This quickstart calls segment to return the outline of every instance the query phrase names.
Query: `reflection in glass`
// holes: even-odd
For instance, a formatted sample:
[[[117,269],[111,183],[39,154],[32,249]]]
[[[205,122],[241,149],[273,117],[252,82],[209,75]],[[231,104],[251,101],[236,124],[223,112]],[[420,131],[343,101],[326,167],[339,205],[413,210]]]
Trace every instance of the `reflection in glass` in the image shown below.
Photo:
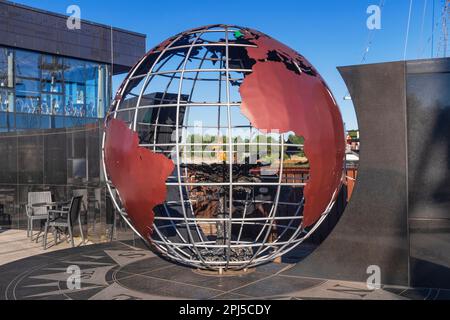
[[[43,92],[60,93],[63,91],[62,82],[63,69],[62,58],[57,57],[53,56],[43,55],[40,68],[41,68],[42,90]]]
[[[86,62],[72,59],[65,59],[64,76],[65,82],[66,104],[66,115],[71,116],[81,117],[85,115],[85,105],[86,87],[85,83],[86,77],[85,63]]]
[[[15,204],[17,203],[16,192],[16,187],[13,185],[2,185],[0,188],[0,226],[3,227],[10,228],[12,224],[15,213]]]
[[[15,125],[14,113],[4,112],[0,112],[0,132],[7,132],[14,131]]]
[[[43,114],[64,115],[63,95],[42,94],[41,113]]]
[[[0,48],[0,87],[9,87],[9,88],[13,87],[14,83],[13,82],[13,51],[9,49],[5,48]]]
[[[89,184],[93,187],[99,187],[101,169],[99,160],[101,143],[99,126],[106,106],[110,102],[109,79],[109,69],[107,65],[22,50],[0,47],[0,151],[2,167],[0,173],[0,225],[9,226],[10,222],[3,224],[3,217],[10,217],[15,226],[25,229],[27,221],[22,205],[17,204],[26,202],[29,191],[51,190],[55,201],[68,200],[72,195],[72,188],[82,188]],[[16,199],[11,200],[7,188],[8,183],[14,186],[10,194],[17,193]],[[100,210],[103,206],[97,201],[95,217],[101,219]],[[54,130],[80,126],[71,133],[71,129]],[[100,227],[96,232],[102,232]],[[8,131],[18,132],[12,134]]]
[[[41,117],[36,115],[34,115],[27,113],[16,113],[16,129],[19,130],[33,129],[37,129],[41,128]]]
[[[18,95],[28,95],[26,94],[34,95],[38,95],[40,92],[40,84],[39,80],[30,79],[22,78],[18,78],[16,82],[16,90]]]
[[[34,61],[35,56],[31,56],[31,61],[23,60],[24,66],[17,66],[20,60],[16,58],[16,69],[17,73],[16,80],[16,112],[33,113],[39,113],[40,103],[40,83],[39,78],[33,78],[30,76],[35,76],[33,66],[32,68],[32,63],[38,60]],[[21,77],[22,75],[28,77]],[[37,64],[36,67],[36,72],[37,70]],[[20,56],[18,52],[18,57]]]
[[[91,122],[104,117],[106,105],[110,102],[109,66],[103,64],[55,56],[22,50],[18,50],[0,47],[0,112],[10,112],[47,115],[70,116],[67,120],[59,119],[57,124],[52,121],[44,121],[46,125],[34,125],[29,128],[44,127],[53,128],[63,126],[65,122],[69,125],[76,125]],[[21,125],[32,120],[24,120],[24,116],[19,116]],[[85,120],[75,121],[74,118],[85,118],[86,116],[93,120]],[[37,124],[41,119],[34,119]],[[21,129],[27,128],[17,127]]]
[[[43,136],[35,136],[28,135],[24,136],[18,136],[18,180],[19,184],[43,184],[43,174],[42,170],[43,166],[43,157],[44,153],[43,142]]]
[[[98,90],[99,72],[100,68],[98,64],[88,63],[90,64],[86,64],[86,116],[91,117],[96,117],[97,110],[98,94]]]
[[[18,92],[16,95],[16,112],[21,112],[26,113],[35,114],[39,113],[40,105],[40,97],[37,95],[29,94],[29,95]]]
[[[84,118],[78,117],[70,117],[66,116],[65,119],[65,127],[71,127],[84,126],[86,122]]]
[[[1,111],[6,112],[11,112],[13,111],[14,101],[14,95],[12,92],[12,91],[1,89],[0,90],[0,113]]]
[[[40,54],[28,51],[16,50],[15,67],[16,73],[16,77],[28,78],[39,79],[39,66]]]

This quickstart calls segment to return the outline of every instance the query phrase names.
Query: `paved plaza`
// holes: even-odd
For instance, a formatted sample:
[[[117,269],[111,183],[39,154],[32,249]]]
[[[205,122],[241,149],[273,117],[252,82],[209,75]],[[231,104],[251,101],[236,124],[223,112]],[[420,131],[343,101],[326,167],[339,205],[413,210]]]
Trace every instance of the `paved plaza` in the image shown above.
[[[303,277],[292,275],[293,263],[272,263],[261,266],[245,274],[219,277],[200,273],[196,270],[168,262],[145,248],[133,246],[131,242],[114,241],[102,244],[79,246],[75,248],[67,248],[67,244],[61,244],[45,251],[27,239],[23,239],[23,231],[9,230],[0,233],[0,239],[2,243],[8,242],[8,252],[0,253],[0,299],[17,300],[27,299],[36,300],[46,299],[97,300],[124,299],[421,299],[450,299],[450,290],[432,289],[428,288],[416,289],[401,287],[385,286],[377,290],[369,290],[365,283]],[[81,269],[81,289],[71,289],[67,288],[68,267],[76,265]]]

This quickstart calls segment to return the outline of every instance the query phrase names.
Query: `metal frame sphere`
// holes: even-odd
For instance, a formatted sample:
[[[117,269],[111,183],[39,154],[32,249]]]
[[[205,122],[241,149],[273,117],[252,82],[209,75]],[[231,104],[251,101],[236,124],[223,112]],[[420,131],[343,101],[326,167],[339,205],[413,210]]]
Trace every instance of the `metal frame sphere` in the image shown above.
[[[138,232],[122,204],[120,194],[111,181],[105,165],[103,166],[109,192],[116,208],[134,232],[164,255],[178,262],[199,268],[218,270],[248,268],[273,260],[296,247],[311,235],[326,217],[336,198],[337,189],[317,222],[306,228],[303,223],[304,197],[302,191],[306,184],[305,180],[289,181],[283,174],[283,166],[289,133],[270,134],[270,145],[276,146],[279,151],[277,175],[260,178],[256,181],[241,178],[234,151],[240,143],[252,145],[251,138],[242,142],[233,135],[237,128],[248,130],[250,136],[263,133],[249,123],[243,124],[237,112],[240,108],[239,87],[244,77],[252,72],[235,52],[254,45],[243,42],[232,41],[246,28],[226,25],[213,25],[180,33],[164,42],[145,55],[132,69],[117,92],[116,98],[105,121],[106,126],[111,119],[119,119],[140,136],[139,146],[166,156],[174,162],[175,170],[165,183],[170,197],[154,209],[153,229],[150,238]],[[188,139],[195,128],[193,116],[199,109],[214,113],[216,118],[209,116],[217,125],[205,126],[222,138],[213,139],[214,151],[223,150],[224,161],[213,166],[194,160],[187,160],[188,154],[205,151]],[[215,204],[215,215],[202,217],[197,214],[200,199],[192,196],[194,188],[202,194],[210,192],[210,199],[202,200],[204,206]],[[295,190],[300,196],[292,200],[283,197],[287,190]],[[266,212],[266,216],[252,216],[249,208]],[[218,97],[211,101],[197,100],[197,96],[209,98],[214,93]],[[199,179],[195,171],[206,169],[205,179]],[[302,151],[303,145],[291,141],[288,145]],[[245,169],[254,172],[261,169],[257,166]],[[218,169],[219,174],[208,172],[213,167]],[[152,120],[145,120],[148,115],[151,109]],[[209,89],[211,85],[215,86],[217,93]],[[103,161],[105,139],[103,135]],[[167,139],[171,132],[172,140]],[[253,236],[244,236],[247,232]],[[168,114],[176,115],[171,118]],[[263,190],[270,190],[264,194]]]

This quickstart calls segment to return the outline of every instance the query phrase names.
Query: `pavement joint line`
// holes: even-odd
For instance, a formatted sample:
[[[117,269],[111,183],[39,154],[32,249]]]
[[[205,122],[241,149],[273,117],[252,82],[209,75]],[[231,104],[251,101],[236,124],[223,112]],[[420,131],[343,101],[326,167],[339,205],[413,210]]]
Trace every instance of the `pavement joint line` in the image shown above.
[[[279,274],[280,277],[292,278],[303,279],[323,280],[328,281],[344,281],[346,280],[329,279],[317,277],[303,276],[288,275],[284,274]],[[348,282],[353,282],[351,281],[350,281]]]
[[[139,275],[141,276],[157,280],[168,282],[173,284],[184,285],[202,289],[206,289],[211,291],[215,291],[224,293],[228,292],[222,290],[205,287],[193,284],[190,284],[182,282],[171,280],[155,277],[144,274]]]
[[[116,270],[113,275],[113,280],[117,280],[119,282],[122,280],[131,278],[135,276],[141,276],[145,274],[146,273],[157,271],[166,269],[174,267],[172,266],[166,266],[164,267],[158,268],[153,270],[147,271],[145,273],[141,274],[125,271],[121,269]],[[119,279],[115,276],[120,272],[127,274],[129,275],[127,276]]]
[[[298,276],[286,274],[279,274],[279,276],[284,277],[291,278],[304,279],[308,279],[319,280],[329,282],[329,281],[344,282],[349,283],[347,282],[354,283],[359,283],[359,284],[364,283],[366,282],[353,281],[349,280],[331,279],[323,278],[319,277],[303,276]],[[411,288],[406,287],[398,286],[399,289],[404,289],[406,290]],[[388,286],[391,287],[395,287],[393,286]],[[386,285],[381,285],[384,286]]]
[[[253,299],[257,297],[248,295],[245,294],[231,293],[231,294],[243,297],[247,299]],[[220,300],[220,296],[223,296],[230,293],[226,292],[224,293],[222,293],[217,295],[210,298],[208,299],[211,300],[219,298]]]
[[[231,293],[234,294],[234,291],[244,288],[259,282],[262,281],[269,279],[276,276],[292,267],[292,265],[288,265],[275,273],[262,278],[251,282],[247,284],[241,286],[227,291],[227,293]],[[257,272],[256,270],[255,272]]]
[[[133,247],[133,246],[126,243],[120,240],[116,241],[123,245],[128,247],[132,250],[137,251],[141,251],[146,249],[142,249],[137,247]],[[150,252],[154,252],[152,250],[148,249]]]

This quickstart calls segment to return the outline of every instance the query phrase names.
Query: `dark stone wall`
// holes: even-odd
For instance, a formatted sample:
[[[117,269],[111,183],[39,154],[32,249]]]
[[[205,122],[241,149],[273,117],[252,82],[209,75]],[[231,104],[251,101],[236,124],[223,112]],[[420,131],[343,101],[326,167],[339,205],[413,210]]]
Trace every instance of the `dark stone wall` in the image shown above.
[[[111,27],[86,21],[82,21],[80,30],[69,30],[66,25],[66,16],[4,1],[0,1],[0,44],[8,46],[77,58],[104,63],[111,63]],[[114,74],[125,72],[131,67],[144,55],[146,48],[146,36],[144,35],[116,28],[113,28],[112,36],[113,40],[114,64]]]
[[[410,245],[411,251],[411,282],[413,286],[450,288],[450,58],[420,61],[412,61],[407,63],[407,94],[408,116],[408,169]]]
[[[351,94],[359,123],[361,148],[358,177],[352,197],[337,225],[316,251],[287,272],[298,275],[360,281],[367,281],[366,269],[370,265],[378,265],[381,270],[381,280],[383,284],[409,285],[419,287],[450,288],[450,58],[374,64],[339,68]]]
[[[403,62],[339,68],[354,102],[360,130],[360,161],[357,180],[352,197],[337,225],[328,237],[311,255],[287,272],[298,275],[360,281],[364,281],[368,278],[367,269],[369,265],[379,265],[382,283],[408,285],[409,252],[407,208],[407,186],[406,127],[405,66]]]

